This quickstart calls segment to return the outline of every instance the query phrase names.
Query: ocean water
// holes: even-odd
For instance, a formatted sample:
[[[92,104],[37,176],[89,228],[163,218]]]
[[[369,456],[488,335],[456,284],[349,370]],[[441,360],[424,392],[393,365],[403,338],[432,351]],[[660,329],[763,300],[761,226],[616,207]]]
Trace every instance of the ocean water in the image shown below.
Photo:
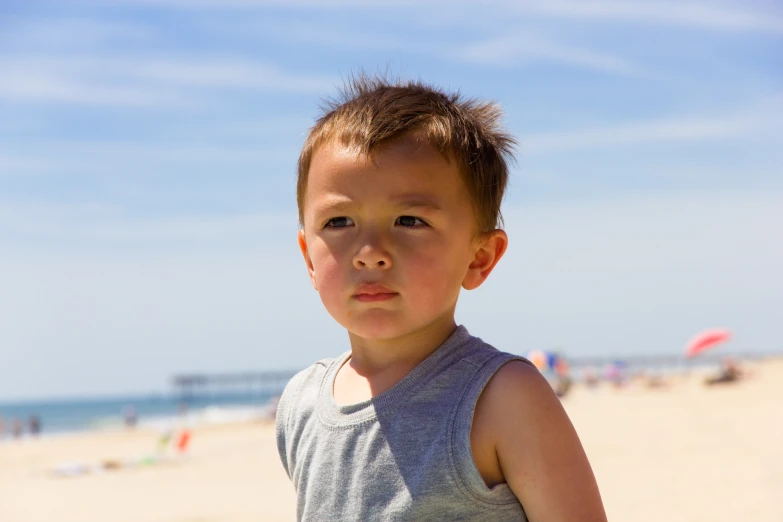
[[[0,418],[5,421],[5,438],[9,437],[10,425],[14,418],[24,423],[24,432],[28,433],[28,421],[32,415],[40,418],[42,435],[75,432],[98,429],[109,429],[124,426],[124,410],[132,407],[136,414],[138,425],[164,428],[173,424],[182,417],[184,409],[190,422],[215,423],[248,420],[267,415],[274,404],[273,399],[279,393],[267,392],[251,393],[229,393],[217,395],[189,397],[186,402],[177,394],[115,397],[100,399],[78,399],[0,403]]]

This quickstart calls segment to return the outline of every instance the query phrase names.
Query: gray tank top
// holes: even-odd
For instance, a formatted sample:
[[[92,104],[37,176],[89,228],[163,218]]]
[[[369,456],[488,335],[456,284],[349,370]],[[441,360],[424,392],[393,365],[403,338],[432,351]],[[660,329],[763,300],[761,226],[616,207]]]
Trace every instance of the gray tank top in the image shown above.
[[[297,374],[288,384],[279,402],[276,425],[278,450],[284,466],[296,489],[298,520],[305,521],[439,521],[463,520],[497,522],[527,520],[522,507],[508,485],[486,486],[472,458],[470,434],[475,404],[488,381],[503,364],[521,357],[499,351],[470,334],[460,325],[447,341],[391,389],[367,401],[351,405],[337,405],[333,398],[333,383],[338,370],[350,355],[350,351],[335,359],[321,361]]]

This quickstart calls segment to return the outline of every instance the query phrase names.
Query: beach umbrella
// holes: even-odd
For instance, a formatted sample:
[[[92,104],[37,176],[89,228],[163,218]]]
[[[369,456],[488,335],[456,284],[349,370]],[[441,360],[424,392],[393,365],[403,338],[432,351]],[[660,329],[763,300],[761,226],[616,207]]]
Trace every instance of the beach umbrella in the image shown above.
[[[723,329],[713,329],[704,331],[696,336],[686,345],[685,352],[685,358],[691,358],[713,347],[730,339],[732,334],[727,330]]]
[[[561,357],[558,357],[554,367],[554,370],[557,375],[563,377],[569,375],[569,367],[565,359]]]
[[[559,357],[557,353],[553,352],[548,352],[546,353],[547,359],[547,368],[550,369],[554,370],[556,367]]]
[[[545,371],[548,367],[548,359],[547,355],[544,351],[540,350],[531,350],[527,355],[527,359],[541,372]]]

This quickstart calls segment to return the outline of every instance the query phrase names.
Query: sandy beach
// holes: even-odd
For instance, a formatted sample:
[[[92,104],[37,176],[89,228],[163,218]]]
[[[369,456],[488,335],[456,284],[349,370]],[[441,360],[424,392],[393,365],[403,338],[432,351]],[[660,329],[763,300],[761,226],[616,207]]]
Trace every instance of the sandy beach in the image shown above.
[[[576,388],[563,400],[594,467],[610,521],[682,522],[751,520],[759,522],[783,521],[783,504],[779,499],[783,484],[783,360],[778,359],[752,365],[753,376],[745,381],[721,387],[705,388],[697,375],[672,381],[667,389],[649,389],[637,382],[619,390],[604,384],[597,389]],[[63,463],[137,459],[154,453],[158,433],[148,430],[104,432],[0,442],[0,521],[7,522],[71,521],[196,522],[295,521],[294,491],[277,457],[273,425],[258,423],[195,428],[188,456],[180,460],[71,477],[54,477],[50,471]]]

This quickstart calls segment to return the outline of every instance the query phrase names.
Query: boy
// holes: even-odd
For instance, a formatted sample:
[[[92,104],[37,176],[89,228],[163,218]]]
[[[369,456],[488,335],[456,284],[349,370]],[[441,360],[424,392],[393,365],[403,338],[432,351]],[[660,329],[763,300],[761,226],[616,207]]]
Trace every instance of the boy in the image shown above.
[[[277,440],[281,459],[296,489],[298,520],[317,521],[375,520],[602,521],[606,519],[593,474],[574,429],[546,380],[521,357],[498,351],[455,324],[454,315],[459,291],[480,286],[506,251],[507,235],[498,226],[513,139],[497,127],[501,112],[495,104],[464,100],[419,83],[394,83],[378,78],[359,77],[351,80],[341,101],[332,103],[310,131],[299,160],[297,196],[301,228],[297,237],[311,280],[329,314],[348,331],[351,350],[334,359],[321,361],[294,376],[281,397],[277,419]]]

